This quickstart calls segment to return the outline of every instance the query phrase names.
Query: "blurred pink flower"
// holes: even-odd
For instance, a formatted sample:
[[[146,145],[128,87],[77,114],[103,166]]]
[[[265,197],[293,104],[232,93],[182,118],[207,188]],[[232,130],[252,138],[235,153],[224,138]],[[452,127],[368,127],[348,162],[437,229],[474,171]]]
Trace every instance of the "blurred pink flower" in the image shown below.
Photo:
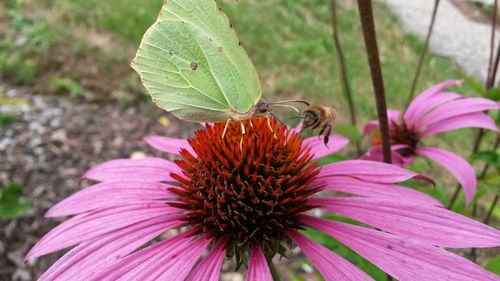
[[[27,260],[70,247],[74,247],[49,268],[39,280],[197,280],[218,281],[224,256],[248,257],[247,281],[273,281],[267,261],[278,252],[280,244],[287,245],[292,242],[303,250],[326,280],[372,280],[369,276],[354,265],[298,231],[307,228],[318,229],[339,241],[399,280],[499,280],[496,276],[466,259],[446,251],[440,247],[492,247],[500,245],[500,233],[495,229],[444,209],[434,198],[396,184],[411,178],[425,178],[399,167],[378,162],[359,160],[338,162],[319,167],[314,160],[342,148],[348,142],[343,137],[332,136],[329,151],[318,138],[304,140],[295,132],[273,122],[273,133],[268,129],[265,119],[252,119],[253,127],[246,121],[247,133],[242,135],[237,124],[231,124],[225,138],[221,138],[224,124],[208,125],[192,139],[185,140],[154,136],[145,139],[156,149],[181,156],[175,163],[158,158],[112,160],[99,165],[86,172],[83,178],[99,182],[54,205],[47,213],[47,217],[72,216],[44,236],[27,255]],[[351,218],[371,227],[356,225],[314,217],[305,212],[317,208]],[[340,197],[311,197],[321,190],[329,190],[352,195]],[[180,233],[151,244],[156,237],[171,229],[178,229]]]
[[[422,155],[434,161],[449,171],[464,188],[467,204],[471,202],[476,191],[476,175],[472,166],[460,156],[446,150],[434,147],[423,147],[421,141],[425,138],[440,133],[457,129],[474,127],[488,129],[494,131],[498,130],[494,120],[483,111],[499,109],[500,104],[487,99],[465,97],[455,93],[442,91],[447,87],[460,84],[461,80],[448,80],[429,88],[424,91],[412,101],[402,116],[398,110],[388,109],[393,164],[401,166],[412,164],[415,155]],[[382,156],[379,135],[374,140],[374,145],[362,159],[369,160],[382,161]],[[378,121],[374,120],[365,124],[364,133],[368,134],[379,126]]]

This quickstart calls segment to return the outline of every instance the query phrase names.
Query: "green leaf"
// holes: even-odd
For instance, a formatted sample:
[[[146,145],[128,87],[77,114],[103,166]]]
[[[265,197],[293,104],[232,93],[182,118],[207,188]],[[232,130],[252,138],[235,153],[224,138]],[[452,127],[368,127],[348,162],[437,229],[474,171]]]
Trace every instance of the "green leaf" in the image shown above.
[[[5,202],[11,202],[17,200],[22,194],[22,190],[21,185],[15,182],[11,182],[2,188],[2,189],[0,193],[0,203]]]
[[[497,189],[497,191],[500,191],[500,185],[497,184],[500,182],[500,174],[496,173],[486,174],[485,178],[484,178],[479,181],[488,185],[494,185]]]
[[[406,167],[404,168],[417,173],[421,173],[424,171],[428,170],[430,167],[428,162],[424,159],[420,158],[416,158],[414,162],[410,165],[404,166]]]
[[[22,197],[22,189],[20,185],[14,182],[12,182],[4,186],[0,191],[0,218],[12,219],[18,217],[22,215],[31,208],[32,204],[31,200]]]
[[[495,101],[499,101],[500,99],[500,88],[491,88],[483,93],[483,96],[488,99],[494,100]]]
[[[324,165],[335,162],[343,161],[348,159],[346,156],[338,154],[333,154],[326,156],[319,159],[319,166]]]
[[[459,213],[473,218],[473,205],[477,204],[481,205],[482,200],[480,200],[484,195],[490,192],[492,188],[498,188],[498,184],[492,185],[487,184],[484,180],[478,181],[478,183],[476,192],[474,198],[470,204],[466,208],[465,203],[465,197],[462,191],[459,196],[455,202],[451,210],[457,213]],[[486,210],[489,207],[483,205]],[[449,202],[448,201],[443,202]]]
[[[25,200],[22,200],[18,202],[0,203],[0,218],[10,219],[14,219],[20,217],[30,209],[33,203],[29,200],[23,201]]]
[[[363,136],[361,132],[357,127],[352,125],[353,124],[340,124],[335,127],[335,131],[341,135],[348,137],[350,140],[354,142],[358,140]]]
[[[478,93],[482,95],[485,91],[485,90],[481,83],[475,79],[471,77],[466,77],[465,79],[465,83],[467,84]]]
[[[477,152],[470,156],[469,160],[472,162],[479,160],[486,162],[496,167],[500,167],[500,151],[495,151],[492,150],[488,151],[481,151]]]
[[[498,257],[494,257],[488,260],[485,265],[484,268],[498,275],[500,275],[500,256],[496,256]]]
[[[449,195],[444,188],[440,187],[441,186],[436,186],[436,187],[428,189],[426,190],[430,190],[427,193],[441,202],[448,202],[449,200]]]
[[[6,127],[12,123],[16,121],[17,118],[16,115],[15,115],[8,113],[0,112],[0,129]]]
[[[65,78],[57,78],[52,80],[50,84],[50,91],[51,91],[58,94],[68,94],[72,97],[76,98],[83,97],[85,96],[85,92],[81,87],[78,82],[73,79],[68,77],[63,77]]]

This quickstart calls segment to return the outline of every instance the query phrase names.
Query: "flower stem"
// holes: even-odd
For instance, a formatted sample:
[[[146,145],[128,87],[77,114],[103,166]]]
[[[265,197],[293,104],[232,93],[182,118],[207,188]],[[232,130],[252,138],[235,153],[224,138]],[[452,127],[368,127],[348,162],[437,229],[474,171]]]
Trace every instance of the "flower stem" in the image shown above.
[[[498,193],[494,198],[494,199],[490,208],[488,211],[486,216],[483,222],[488,225],[489,220],[494,209],[497,203],[499,194],[498,196]],[[478,178],[479,180],[484,179],[488,170],[490,166],[488,162],[483,168],[482,172],[481,173]],[[475,262],[477,257],[476,250],[477,252],[476,248],[472,248],[469,254],[469,259]],[[493,151],[497,150],[500,144],[500,134],[497,134],[497,138],[495,143],[493,147]],[[473,211],[473,217],[476,217],[477,203],[478,202],[474,202]]]
[[[419,76],[420,76],[421,71],[424,59],[428,50],[430,39],[432,34],[435,21],[440,0],[435,0],[434,3],[431,20],[423,47],[421,51],[417,67],[413,78],[407,103],[406,104],[406,108],[410,104],[414,96]]]
[[[272,260],[273,258],[272,256],[266,255],[266,260],[268,264],[269,269],[270,269],[273,280],[274,281],[281,281],[280,276]]]
[[[489,85],[493,85],[494,83],[496,72],[496,68],[494,74],[493,71],[493,59],[494,53],[495,31],[496,26],[497,8],[497,0],[494,1],[492,22],[490,40],[490,53],[488,66],[487,73],[487,79],[486,84]],[[496,62],[497,66],[495,68],[499,67],[498,66],[498,62]],[[497,57],[498,59],[498,55],[497,53]]]
[[[486,216],[483,221],[484,224],[488,224],[494,209],[495,209],[497,203],[500,195],[498,194],[496,195],[495,195],[494,199],[488,211]]]
[[[365,44],[365,48],[367,53],[375,96],[382,144],[383,160],[387,163],[391,163],[391,155],[390,144],[389,129],[385,96],[383,79],[378,50],[375,27],[374,23],[372,5],[372,0],[358,0],[358,5]]]
[[[495,36],[496,22],[496,18],[498,6],[498,0],[495,0],[494,2],[492,22],[491,24],[490,47],[490,55],[488,67],[487,72],[487,78],[485,84],[485,89],[487,90],[493,87],[496,79],[496,75],[498,68],[500,60],[500,43],[499,43],[494,62],[493,60],[494,46]],[[479,149],[485,133],[484,129],[480,128],[476,137],[473,145],[472,154],[476,153]],[[447,208],[451,210],[461,190],[460,184],[458,184],[453,195],[448,204]],[[488,168],[487,169],[487,165],[483,171],[485,174]],[[497,138],[498,141],[498,135]]]
[[[351,124],[356,127],[357,123],[355,110],[351,86],[348,79],[348,74],[345,59],[344,53],[341,45],[338,31],[337,16],[337,9],[336,0],[331,0],[332,29],[332,35],[339,63],[340,68],[342,85],[345,92],[348,104],[350,115]],[[358,156],[360,156],[362,152],[361,149],[360,141],[357,139],[355,143]]]

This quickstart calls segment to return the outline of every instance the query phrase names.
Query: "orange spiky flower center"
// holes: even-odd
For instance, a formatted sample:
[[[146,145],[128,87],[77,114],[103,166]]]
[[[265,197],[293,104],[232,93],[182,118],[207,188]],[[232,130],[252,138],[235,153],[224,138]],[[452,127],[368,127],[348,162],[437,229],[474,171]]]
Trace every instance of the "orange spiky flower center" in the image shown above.
[[[241,122],[231,122],[223,138],[224,124],[206,125],[205,129],[197,131],[194,138],[188,141],[197,155],[193,155],[186,150],[180,151],[183,159],[175,161],[184,173],[171,175],[179,182],[179,186],[169,189],[180,197],[180,201],[170,202],[171,205],[187,211],[186,219],[190,225],[201,227],[202,231],[214,233],[214,235],[228,239],[236,252],[240,249],[256,243],[267,250],[276,252],[278,244],[285,239],[284,231],[289,228],[302,228],[297,215],[312,208],[307,202],[308,197],[322,189],[311,184],[319,171],[316,163],[311,161],[310,149],[302,145],[302,138],[295,132],[290,131],[282,124],[277,125],[275,120],[271,118],[270,127],[266,118],[254,118]],[[244,135],[241,129],[242,123],[245,128]]]

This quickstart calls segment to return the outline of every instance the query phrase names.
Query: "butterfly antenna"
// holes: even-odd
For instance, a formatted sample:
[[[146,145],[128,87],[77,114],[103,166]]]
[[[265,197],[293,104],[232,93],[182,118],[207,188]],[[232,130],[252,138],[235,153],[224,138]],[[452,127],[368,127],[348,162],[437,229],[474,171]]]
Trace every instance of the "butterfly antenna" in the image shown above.
[[[231,120],[232,119],[228,119],[225,125],[222,135],[222,139],[224,139],[228,129],[229,123]]]
[[[268,104],[272,105],[277,104],[281,104],[292,103],[296,102],[297,103],[302,103],[308,106],[310,106],[310,103],[306,101],[302,100],[288,100],[284,101],[280,101],[269,103]]]
[[[300,111],[295,107],[290,105],[280,104],[270,104],[271,106],[282,107],[290,108],[292,109],[299,114],[300,114]]]

